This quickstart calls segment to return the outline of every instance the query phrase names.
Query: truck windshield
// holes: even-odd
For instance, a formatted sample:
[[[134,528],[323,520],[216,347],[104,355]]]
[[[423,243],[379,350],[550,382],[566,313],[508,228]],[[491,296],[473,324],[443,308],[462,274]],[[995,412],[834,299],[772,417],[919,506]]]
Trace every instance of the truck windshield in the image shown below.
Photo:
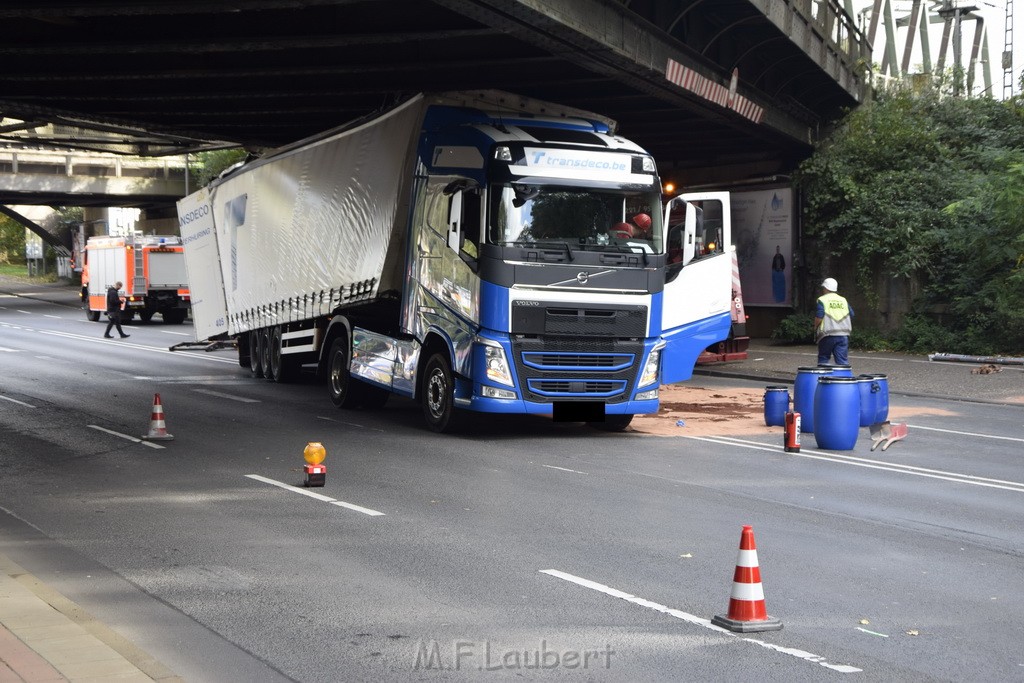
[[[488,241],[499,246],[513,246],[527,244],[565,245],[574,250],[641,252],[655,254],[663,253],[662,224],[659,193],[655,190],[642,192],[583,187],[512,184],[498,184],[491,187],[488,214]]]

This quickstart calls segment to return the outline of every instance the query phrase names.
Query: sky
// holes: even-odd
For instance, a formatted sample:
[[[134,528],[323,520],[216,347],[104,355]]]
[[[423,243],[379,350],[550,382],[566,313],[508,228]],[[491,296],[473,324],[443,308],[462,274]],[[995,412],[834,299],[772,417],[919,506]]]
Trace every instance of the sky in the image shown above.
[[[988,43],[993,96],[998,99],[1004,98],[1002,58],[1006,37],[1004,32],[1006,0],[949,0],[954,5],[964,7],[975,6],[984,20]],[[1024,0],[1013,0],[1013,94],[1020,94],[1019,76],[1024,68]],[[873,0],[853,0],[859,27],[863,21],[863,31],[867,33]],[[942,24],[931,24],[930,37],[931,53],[933,65],[937,60],[942,34]],[[962,37],[965,65],[974,36],[974,22],[963,22]],[[912,0],[891,0],[895,18],[908,17],[913,5]],[[881,23],[876,34],[874,61],[880,65],[884,52],[885,34]],[[911,57],[911,73],[920,72],[922,63],[920,41],[916,39],[914,52]],[[906,27],[899,27],[897,31],[896,56],[901,61],[906,38]],[[934,10],[940,3],[936,0],[924,0],[924,5],[934,16]],[[980,67],[975,74],[976,89],[980,90],[984,83]],[[947,50],[946,65],[953,65],[952,44]]]

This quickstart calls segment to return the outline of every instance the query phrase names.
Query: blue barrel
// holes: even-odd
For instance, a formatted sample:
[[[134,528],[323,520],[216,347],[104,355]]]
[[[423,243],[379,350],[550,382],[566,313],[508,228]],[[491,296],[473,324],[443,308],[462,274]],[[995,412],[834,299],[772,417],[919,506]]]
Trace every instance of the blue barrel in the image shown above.
[[[861,427],[866,427],[875,423],[875,418],[877,411],[877,397],[881,388],[879,383],[873,375],[866,374],[862,374],[857,377],[857,382],[860,399],[860,418],[859,423]]]
[[[842,365],[820,364],[817,367],[828,369],[831,376],[838,376],[853,377],[852,366],[850,365]]]
[[[766,426],[784,426],[785,414],[789,409],[790,396],[787,386],[768,386],[765,388],[764,401],[764,417]]]
[[[871,374],[870,376],[875,379],[879,386],[879,389],[876,395],[876,407],[874,421],[873,423],[885,422],[888,418],[889,408],[889,386],[886,374]]]
[[[852,377],[827,376],[820,379],[814,400],[815,428],[814,436],[819,448],[831,450],[852,450],[856,443],[860,425],[860,399],[857,379]]]
[[[801,431],[805,433],[814,433],[814,399],[819,379],[831,373],[828,368],[813,366],[811,367],[800,367],[795,380],[793,400],[793,411],[801,415]]]

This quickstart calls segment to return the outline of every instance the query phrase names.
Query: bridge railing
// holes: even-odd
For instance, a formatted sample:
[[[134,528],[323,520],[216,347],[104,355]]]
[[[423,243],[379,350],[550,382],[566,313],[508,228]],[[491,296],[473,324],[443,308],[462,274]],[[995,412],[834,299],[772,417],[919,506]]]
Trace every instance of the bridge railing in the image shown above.
[[[143,178],[167,180],[185,180],[186,157],[171,157],[147,158],[100,154],[15,150],[0,150],[0,173],[19,174],[127,178]]]

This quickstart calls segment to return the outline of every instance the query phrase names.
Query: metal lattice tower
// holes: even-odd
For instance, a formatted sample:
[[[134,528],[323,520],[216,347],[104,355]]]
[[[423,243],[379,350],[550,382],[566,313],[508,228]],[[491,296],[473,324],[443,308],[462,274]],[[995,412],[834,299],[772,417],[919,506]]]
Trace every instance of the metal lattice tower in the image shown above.
[[[1006,100],[1012,98],[1014,90],[1013,51],[1013,25],[1014,21],[1013,10],[1013,0],[1005,0],[1006,4],[1005,11],[1005,19],[1004,30],[1005,36],[1004,49],[1002,57],[1003,79],[1003,99]]]

